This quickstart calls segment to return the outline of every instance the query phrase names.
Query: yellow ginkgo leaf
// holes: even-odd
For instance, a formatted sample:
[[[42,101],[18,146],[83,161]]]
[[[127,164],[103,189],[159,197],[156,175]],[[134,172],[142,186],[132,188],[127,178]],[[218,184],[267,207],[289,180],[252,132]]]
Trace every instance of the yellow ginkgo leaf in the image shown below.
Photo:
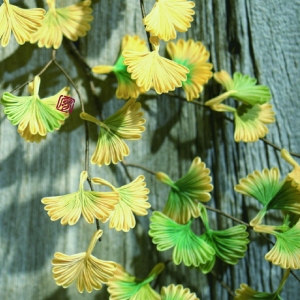
[[[207,83],[207,82],[212,76],[211,68],[214,66],[206,61],[209,59],[209,53],[201,42],[196,42],[190,38],[187,42],[182,39],[178,39],[177,43],[169,42],[166,47],[166,48],[173,61],[174,61],[188,68],[190,72],[187,75],[187,80],[183,82],[182,86],[184,90],[186,95],[187,101],[191,101],[198,98],[203,89],[203,85]]]
[[[104,74],[112,72],[114,73],[116,77],[118,82],[118,86],[116,92],[116,97],[121,98],[126,100],[130,98],[137,98],[140,94],[145,92],[142,87],[137,86],[136,82],[131,78],[130,73],[127,72],[127,67],[124,63],[124,58],[122,55],[123,50],[130,50],[134,51],[141,52],[147,51],[146,42],[137,36],[133,36],[125,35],[122,40],[121,52],[114,66],[100,65],[96,66],[92,68],[92,72],[99,74]]]
[[[91,2],[90,0],[86,0],[70,6],[61,8],[55,8],[55,0],[47,0],[47,2],[49,9],[46,14],[41,27],[38,31],[31,36],[30,42],[35,44],[38,40],[38,46],[48,48],[53,47],[54,49],[58,49],[62,42],[63,36],[64,36],[73,41],[75,41],[80,37],[85,36],[87,31],[91,28],[89,24],[93,19],[91,15],[92,9],[90,8]]]
[[[291,165],[294,169],[287,175],[286,179],[287,181],[291,181],[291,185],[299,190],[300,190],[300,165],[294,160],[290,154],[286,149],[282,149],[281,152],[281,157]]]
[[[238,142],[242,141],[245,142],[256,142],[259,138],[263,138],[269,131],[266,125],[275,122],[274,112],[271,104],[267,103],[261,105],[256,103],[254,106],[242,104],[237,108],[227,105],[221,103],[210,106],[211,109],[220,112],[230,112],[234,114],[235,129],[234,136],[235,141]]]
[[[104,164],[108,166],[111,162],[115,164],[123,160],[124,156],[129,155],[129,148],[123,139],[130,140],[137,140],[141,138],[141,133],[146,129],[142,125],[146,122],[142,117],[143,113],[140,109],[142,104],[135,102],[135,99],[129,99],[122,108],[105,120],[103,122],[92,116],[84,112],[80,113],[80,117],[85,120],[92,122],[100,126],[100,133],[96,148],[91,158],[91,162],[100,166]]]
[[[162,296],[161,300],[174,300],[178,299],[183,300],[199,300],[195,293],[191,293],[190,290],[191,289],[185,288],[181,285],[176,285],[172,284],[166,287],[162,287],[161,292],[161,296]]]
[[[95,257],[91,253],[94,248],[97,241],[102,236],[103,232],[102,230],[97,230],[94,234],[86,252],[84,252],[72,255],[68,255],[58,252],[55,253],[52,261],[53,269],[52,268],[53,277],[56,282],[56,284],[65,288],[69,287],[75,280],[77,289],[81,293],[85,290],[90,293],[93,289],[98,290],[102,289],[102,284],[107,282],[109,278],[113,277],[116,266],[115,262],[99,260]]]
[[[40,27],[45,14],[45,10],[40,8],[27,9],[23,9],[9,3],[9,0],[3,0],[4,2],[0,7],[0,32],[1,46],[4,47],[8,45],[12,31],[17,41],[21,45],[30,40],[31,35]]]
[[[189,69],[173,61],[159,55],[159,39],[154,36],[150,37],[150,41],[154,48],[154,51],[147,51],[141,52],[125,50],[122,54],[125,58],[124,63],[127,67],[127,71],[131,74],[131,78],[135,80],[137,85],[147,91],[153,86],[153,87],[158,94],[174,91],[176,87],[181,87],[183,81],[187,80],[186,74],[189,73]]]
[[[149,14],[142,20],[145,26],[147,31],[150,31],[151,35],[156,36],[160,39],[167,41],[176,38],[176,31],[183,32],[187,31],[190,26],[190,24],[193,20],[194,10],[192,9],[195,5],[194,1],[180,0],[157,0],[153,8]]]
[[[275,120],[274,116],[275,114],[272,108],[272,104],[266,103],[261,105],[257,104],[253,106],[243,105],[239,106],[235,113],[235,129],[234,138],[236,142],[244,141],[245,142],[256,142],[259,138],[263,138],[269,131],[266,124],[272,124]]]
[[[114,210],[110,216],[110,220],[109,227],[114,228],[118,231],[123,230],[121,231],[127,232],[136,225],[134,214],[141,216],[148,215],[147,209],[151,207],[150,203],[147,202],[148,198],[149,189],[146,188],[146,184],[144,181],[145,177],[141,175],[136,178],[135,180],[130,183],[120,187],[116,188],[108,182],[100,178],[92,178],[92,182],[109,186],[113,191],[118,193],[120,199]]]
[[[88,223],[93,223],[95,218],[100,220],[105,223],[119,200],[119,195],[115,192],[107,192],[85,191],[83,185],[87,178],[87,171],[82,171],[80,178],[79,190],[73,193],[61,196],[47,197],[42,199],[41,203],[46,204],[45,209],[53,222],[61,218],[61,224],[64,225],[68,224],[72,225],[76,224],[82,214],[85,219]]]

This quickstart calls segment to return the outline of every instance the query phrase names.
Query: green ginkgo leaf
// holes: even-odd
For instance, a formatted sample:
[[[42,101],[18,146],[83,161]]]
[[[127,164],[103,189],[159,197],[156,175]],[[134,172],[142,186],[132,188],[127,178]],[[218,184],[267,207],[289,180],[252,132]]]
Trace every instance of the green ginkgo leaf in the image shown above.
[[[186,224],[182,225],[177,223],[162,213],[155,211],[150,219],[151,221],[149,234],[152,238],[153,243],[157,244],[157,249],[160,251],[164,251],[173,248],[173,255],[172,253],[173,262],[177,265],[183,262],[187,266],[192,266],[197,267],[201,264],[204,264],[212,260],[215,253],[214,249],[201,237],[196,235],[191,229],[192,221],[190,221]]]
[[[245,178],[239,179],[239,184],[234,187],[235,191],[245,195],[253,197],[258,200],[261,204],[266,205],[270,202],[279,191],[285,181],[279,181],[280,177],[280,173],[278,168],[275,167],[271,169],[265,169],[261,172],[257,171],[257,170],[250,174]]]
[[[182,224],[186,224],[192,217],[197,218],[200,213],[198,205],[199,202],[206,202],[210,200],[211,196],[209,192],[213,189],[211,182],[211,178],[209,175],[210,171],[201,160],[198,156],[193,161],[191,166],[187,173],[174,183],[168,175],[162,172],[156,173],[157,179],[170,186],[171,188],[163,213],[168,216],[176,222]]]
[[[247,227],[244,225],[239,225],[223,230],[209,230],[204,234],[205,240],[208,243],[214,248],[217,257],[218,257],[225,262],[232,265],[237,264],[239,259],[245,256],[245,253],[247,249],[247,244],[249,243],[248,234],[246,231]]]
[[[204,274],[208,274],[213,268],[215,264],[216,260],[216,255],[214,255],[212,259],[212,260],[205,262],[207,263],[201,264],[196,268],[199,270]]]
[[[256,216],[250,223],[251,226],[256,226],[254,225],[260,224],[262,219],[268,210],[273,209],[283,210],[295,213],[296,214],[300,214],[300,191],[291,185],[291,181],[279,181],[280,175],[278,168],[274,168],[270,169],[264,169],[262,172],[256,171],[244,178],[240,180],[238,185],[236,185],[234,190],[245,195],[253,197],[259,201],[263,206],[262,210]]]
[[[208,217],[206,208],[202,204],[198,204],[201,212],[200,216],[206,228],[206,232],[202,236],[204,240],[214,248],[217,257],[229,264],[236,264],[240,258],[244,257],[245,253],[247,249],[247,245],[249,242],[247,228],[245,225],[239,225],[223,230],[214,230],[210,229]],[[213,266],[211,261],[210,265],[209,263],[200,267],[200,268],[203,273],[212,268]]]
[[[100,166],[104,164],[108,166],[111,162],[115,164],[123,160],[125,156],[129,155],[129,149],[127,145],[122,139],[131,140],[137,140],[141,138],[141,133],[146,129],[142,125],[146,122],[142,117],[144,113],[140,110],[141,104],[135,102],[135,99],[130,99],[122,108],[105,120],[103,122],[84,112],[80,113],[80,117],[85,120],[95,123],[100,126],[100,133],[95,151],[94,152],[91,159],[92,164],[96,164]]]
[[[233,80],[230,76],[226,71],[223,70],[215,73],[214,76],[215,80],[225,87],[226,92],[206,102],[205,105],[211,106],[219,104],[227,98],[231,97],[244,103],[244,104],[253,106],[257,104],[261,105],[269,101],[272,96],[270,90],[267,86],[260,85],[256,85],[257,80],[247,75],[244,75],[238,72],[234,73]]]
[[[148,276],[144,279],[140,279],[128,274],[122,266],[117,264],[117,267],[113,277],[108,280],[107,284],[110,295],[109,299],[114,300],[137,300],[141,299],[150,300],[161,300],[160,296],[150,285],[151,282],[156,279],[159,274],[164,270],[164,263],[159,263],[152,269]]]
[[[256,85],[257,81],[256,79],[251,77],[247,75],[244,75],[238,72],[235,72],[233,78],[233,84],[234,82],[233,89],[237,91],[233,93],[233,97],[238,100],[242,101],[243,103],[252,105],[259,104],[263,104],[269,101],[271,101],[270,100],[272,96],[270,90],[267,86],[260,85]]]

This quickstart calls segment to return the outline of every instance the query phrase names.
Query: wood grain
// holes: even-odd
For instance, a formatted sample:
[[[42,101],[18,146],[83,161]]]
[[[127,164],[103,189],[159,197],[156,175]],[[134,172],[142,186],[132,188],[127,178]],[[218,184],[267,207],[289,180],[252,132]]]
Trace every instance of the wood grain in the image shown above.
[[[36,144],[27,143],[22,139],[1,110],[0,141],[0,299],[36,299],[47,300],[108,299],[106,288],[89,294],[79,294],[74,286],[64,289],[56,286],[51,274],[51,260],[55,251],[71,254],[84,251],[96,227],[81,220],[74,226],[61,226],[59,222],[51,222],[40,201],[43,197],[66,194],[77,190],[80,172],[84,169],[84,155],[85,143],[83,123],[79,117],[80,109],[78,97],[72,87],[72,95],[76,100],[75,109],[59,132],[49,134],[46,141]],[[299,50],[300,44],[300,4],[298,0],[285,1],[233,0],[196,0],[195,18],[189,31],[178,36],[202,41],[210,52],[215,72],[224,69],[232,73],[237,71],[256,77],[260,84],[268,85],[272,92],[272,102],[276,115],[276,123],[270,126],[267,139],[279,146],[294,152],[300,152]],[[147,122],[142,140],[129,143],[131,152],[125,162],[140,164],[152,170],[166,172],[175,180],[186,172],[195,156],[199,156],[211,170],[214,188],[209,204],[247,222],[256,214],[258,207],[255,201],[240,196],[232,189],[239,179],[256,170],[275,166],[279,167],[283,176],[290,171],[290,167],[280,159],[280,153],[261,141],[254,143],[235,143],[233,139],[233,124],[225,119],[224,115],[179,99],[180,91],[175,91],[175,98],[167,95],[156,96],[152,91],[140,98]],[[126,34],[136,34],[146,39],[138,0],[95,0],[93,4],[93,17],[92,28],[86,37],[80,39],[76,44],[89,66],[114,64],[118,56],[122,37]],[[137,227],[128,233],[117,232],[108,228],[108,224],[100,225],[104,231],[103,240],[94,250],[94,254],[101,259],[116,261],[138,277],[145,277],[155,264],[170,258],[170,252],[159,254],[147,234],[149,227],[149,216],[137,218]],[[251,241],[246,257],[233,267],[220,263],[213,270],[233,291],[245,282],[257,290],[275,291],[282,275],[281,269],[266,262],[263,257],[270,247],[264,239],[250,231]],[[88,113],[106,118],[125,103],[115,98],[116,80],[111,76],[94,76],[98,101],[94,99],[86,74],[79,61],[71,55],[67,42],[57,52],[57,58],[73,79],[81,92]],[[12,90],[38,73],[51,57],[51,49],[40,49],[35,45],[26,44],[19,47],[12,36],[9,47],[0,48],[0,93]],[[160,277],[157,288],[171,283],[182,284],[198,294],[199,299],[232,299],[216,278],[185,267],[169,264]],[[130,166],[129,171],[132,177],[144,174],[150,191],[149,200],[154,209],[162,209],[167,198],[168,188],[155,180],[154,176]],[[42,76],[41,96],[45,97],[58,91],[70,83],[53,64]],[[121,185],[128,182],[124,169],[119,165],[104,167],[90,166],[90,176],[99,176],[116,185]],[[300,283],[291,275],[282,293],[284,300],[294,300],[300,292]],[[224,229],[235,224],[230,220],[213,212],[209,214],[213,228]],[[202,103],[220,92],[219,87],[212,79],[199,99]],[[90,124],[90,156],[94,150],[98,136],[97,127]],[[21,7],[43,7],[43,0],[17,1]],[[146,11],[150,11],[154,1],[146,0]],[[57,1],[58,6],[70,4],[75,1]],[[17,94],[26,94],[28,88],[24,87]],[[276,214],[267,221],[276,220]]]

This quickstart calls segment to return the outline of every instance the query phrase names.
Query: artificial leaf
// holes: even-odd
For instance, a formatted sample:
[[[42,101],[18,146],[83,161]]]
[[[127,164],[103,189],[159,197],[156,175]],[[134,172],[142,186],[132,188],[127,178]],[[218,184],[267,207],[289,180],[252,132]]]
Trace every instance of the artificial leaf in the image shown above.
[[[96,164],[100,166],[104,164],[108,166],[111,162],[115,164],[123,160],[124,156],[129,155],[129,149],[127,145],[122,139],[133,140],[137,140],[141,138],[141,133],[146,129],[142,125],[146,122],[142,117],[144,112],[140,111],[141,104],[132,99],[127,101],[125,105],[115,113],[105,120],[103,122],[84,112],[80,113],[80,117],[85,120],[95,123],[100,126],[100,134],[98,139],[96,148],[91,159],[92,164]]]
[[[55,253],[52,261],[53,269],[52,268],[53,277],[56,282],[56,284],[65,288],[69,287],[75,280],[77,289],[81,293],[85,290],[90,293],[93,289],[100,290],[103,283],[107,283],[108,279],[112,277],[116,268],[116,264],[113,262],[100,260],[95,257],[91,253],[94,248],[97,241],[102,235],[103,231],[98,229],[94,234],[86,252],[84,252],[72,255],[68,255],[58,252]]]
[[[75,41],[80,37],[85,36],[87,32],[91,28],[89,24],[93,19],[91,15],[92,9],[90,8],[91,2],[90,0],[86,0],[70,6],[61,8],[56,8],[56,0],[46,0],[49,7],[41,26],[36,33],[31,36],[30,41],[32,43],[38,42],[38,46],[42,47],[58,49],[61,45],[63,37],[64,36],[70,40]]]
[[[190,221],[184,225],[177,223],[160,212],[155,211],[150,219],[151,221],[149,234],[152,238],[153,243],[157,245],[157,250],[161,251],[165,251],[174,247],[172,256],[173,262],[177,265],[183,262],[187,266],[192,266],[196,267],[209,261],[212,260],[215,253],[214,249],[202,238],[196,235],[191,229],[192,221]]]
[[[53,222],[61,218],[61,224],[64,225],[68,224],[73,225],[77,223],[81,214],[88,223],[93,223],[95,218],[101,220],[102,222],[106,222],[119,200],[119,195],[115,192],[107,192],[85,191],[84,188],[84,183],[87,179],[87,171],[82,171],[80,177],[79,190],[73,193],[61,196],[47,197],[42,199],[41,202],[46,205],[45,209]]]
[[[154,6],[151,11],[143,20],[146,30],[150,32],[154,36],[158,36],[158,38],[166,41],[176,38],[176,31],[183,32],[187,31],[190,26],[190,24],[193,20],[192,15],[194,15],[193,7],[195,6],[195,2],[184,0],[156,0]]]
[[[154,48],[154,51],[144,51],[142,52],[125,50],[122,54],[125,58],[124,63],[127,67],[127,71],[131,74],[131,78],[135,80],[137,85],[147,91],[153,86],[153,87],[158,94],[174,91],[176,87],[182,87],[182,81],[186,80],[186,75],[189,71],[187,68],[173,61],[159,55],[159,39],[155,36],[150,37],[150,41]]]
[[[130,183],[120,187],[116,188],[108,182],[100,178],[92,178],[92,182],[109,186],[115,192],[119,195],[119,201],[110,216],[110,220],[109,227],[114,228],[118,231],[123,230],[121,231],[127,232],[136,225],[134,214],[141,216],[148,215],[147,209],[151,207],[150,203],[147,202],[148,198],[149,189],[146,188],[146,184],[144,181],[145,177],[141,175],[134,180]]]
[[[212,64],[207,62],[209,58],[209,53],[201,42],[196,42],[190,38],[187,42],[182,39],[179,39],[176,44],[172,42],[169,42],[166,47],[167,50],[172,60],[188,68],[189,72],[187,75],[187,80],[181,83],[186,95],[187,101],[191,101],[198,98],[203,89],[203,85],[212,77]]]

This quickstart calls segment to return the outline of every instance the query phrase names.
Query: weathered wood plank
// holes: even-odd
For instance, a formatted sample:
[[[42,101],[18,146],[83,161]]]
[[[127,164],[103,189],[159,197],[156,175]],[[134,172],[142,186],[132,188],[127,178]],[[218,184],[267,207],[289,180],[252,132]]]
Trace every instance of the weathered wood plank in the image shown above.
[[[0,181],[1,191],[0,222],[0,299],[109,299],[106,289],[90,294],[80,295],[74,286],[66,290],[56,286],[51,274],[51,260],[55,251],[72,254],[84,251],[95,229],[81,220],[74,226],[62,226],[57,222],[50,221],[40,201],[43,197],[66,194],[77,190],[80,172],[84,169],[84,128],[79,116],[80,111],[78,98],[73,88],[71,93],[76,99],[76,107],[59,132],[52,133],[41,144],[29,144],[23,141],[1,110],[0,141]],[[215,72],[224,69],[233,72],[238,71],[256,77],[260,83],[271,87],[277,122],[270,126],[269,140],[294,152],[299,152],[300,146],[299,115],[300,103],[298,99],[299,91],[300,2],[296,0],[286,2],[278,0],[270,1],[196,0],[196,15],[190,31],[177,36],[202,41],[210,51]],[[166,95],[157,96],[152,92],[140,98],[147,119],[146,130],[141,141],[130,143],[131,154],[125,161],[140,164],[156,171],[165,171],[175,180],[187,171],[193,158],[199,155],[212,172],[214,190],[211,205],[248,222],[258,212],[255,201],[243,198],[232,190],[239,179],[256,169],[260,170],[266,167],[278,166],[284,175],[291,169],[280,158],[279,153],[261,141],[253,144],[235,143],[233,139],[233,125],[220,114]],[[113,64],[118,56],[121,39],[125,34],[137,34],[146,39],[138,1],[103,0],[93,1],[94,17],[91,31],[78,42],[79,48],[89,65]],[[140,277],[145,276],[156,263],[169,258],[170,253],[158,253],[147,234],[149,227],[149,217],[138,218],[137,227],[128,233],[117,232],[108,228],[107,224],[102,225],[104,232],[103,240],[93,252],[101,259],[117,261],[129,271]],[[251,233],[252,242],[245,258],[235,268],[219,264],[215,271],[233,291],[244,281],[258,290],[275,290],[282,275],[279,267],[271,266],[262,257],[270,248],[257,234]],[[13,39],[7,48],[0,48],[0,92],[9,91],[31,78],[48,62],[52,51],[28,44],[19,47]],[[194,291],[202,299],[230,299],[227,293],[211,275],[205,276],[194,270],[169,264],[159,280],[160,285],[180,283]],[[83,70],[64,45],[57,52],[57,59],[69,73],[82,92],[87,112],[99,116],[99,106],[95,103]],[[116,81],[113,77],[95,76],[95,82],[102,108],[101,115],[106,118],[125,103],[114,97]],[[148,174],[135,168],[129,168],[132,177],[145,173],[147,185],[151,191],[149,200],[155,209],[162,209],[168,194],[168,189]],[[56,67],[52,65],[42,77],[41,96],[53,94],[69,83]],[[121,165],[110,167],[90,166],[90,176],[100,176],[118,186],[129,182]],[[291,275],[282,294],[283,299],[294,299],[300,292],[300,284]],[[214,213],[209,213],[215,228],[225,228],[232,225],[231,221]],[[205,101],[219,92],[219,86],[210,80],[201,99]],[[91,136],[90,155],[95,147],[97,138],[97,126],[90,125]],[[27,7],[43,6],[43,1],[24,1]],[[146,8],[149,12],[154,1],[146,0]],[[56,1],[66,6],[74,1]],[[17,94],[27,94],[27,87]]]

